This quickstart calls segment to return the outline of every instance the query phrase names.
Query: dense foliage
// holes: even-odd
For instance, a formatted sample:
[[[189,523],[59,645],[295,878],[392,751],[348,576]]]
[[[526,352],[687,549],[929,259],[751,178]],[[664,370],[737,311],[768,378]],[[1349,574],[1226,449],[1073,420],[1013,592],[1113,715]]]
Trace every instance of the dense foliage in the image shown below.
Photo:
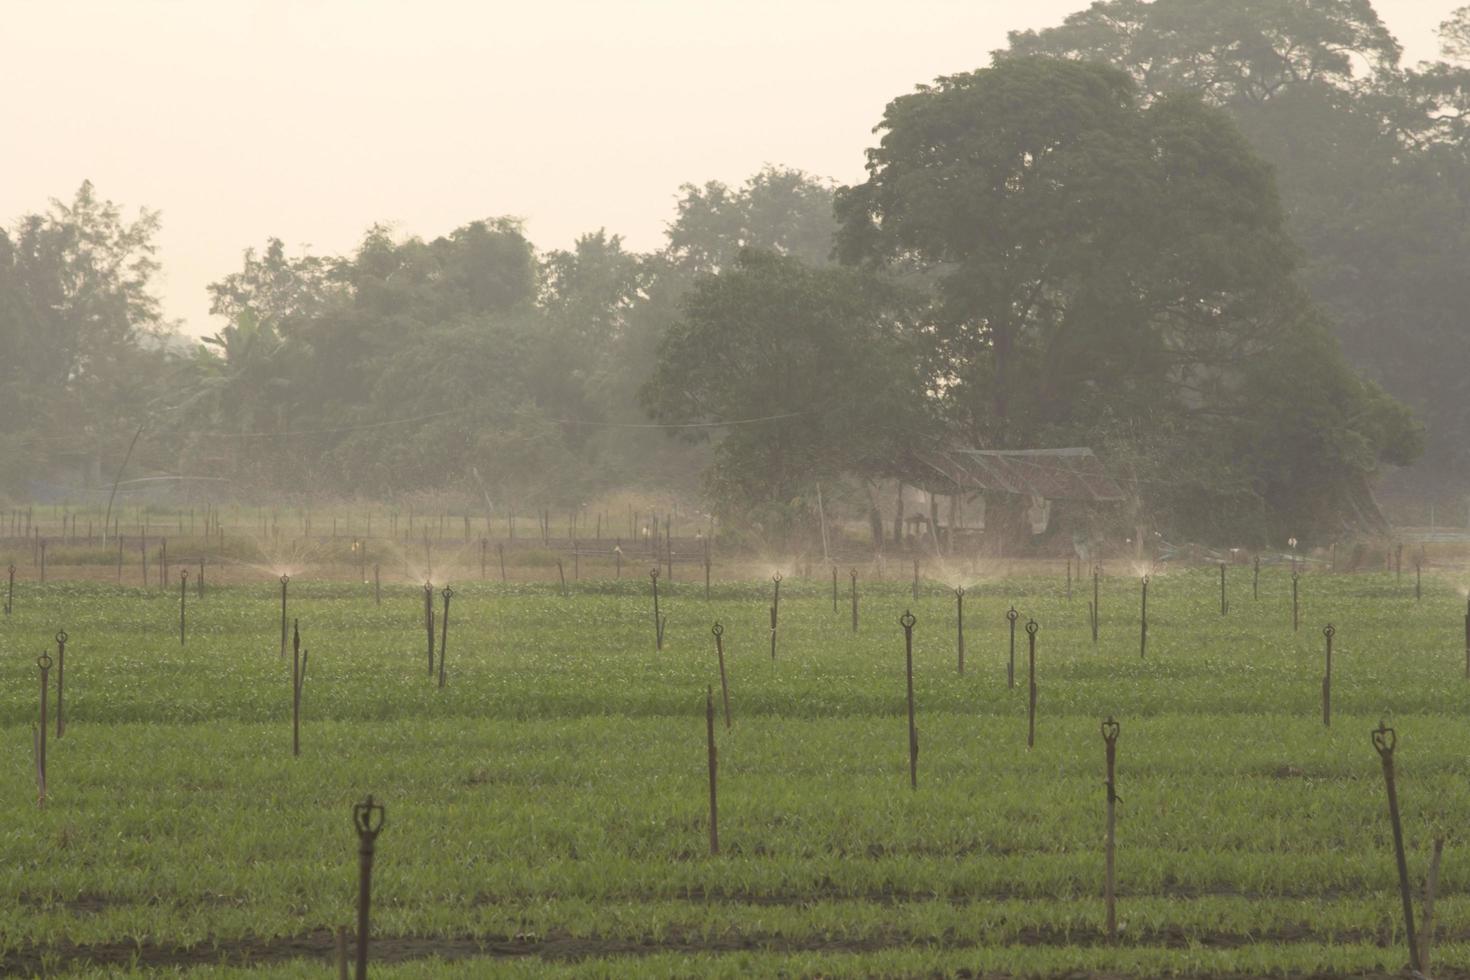
[[[707,449],[667,440],[648,424],[635,395],[652,369],[655,350],[695,275],[716,270],[748,245],[820,260],[831,247],[831,187],[797,171],[768,168],[735,189],[716,182],[684,188],[664,253],[636,254],[603,230],[582,236],[570,250],[539,253],[512,219],[474,221],[434,241],[398,237],[375,225],[350,256],[291,255],[277,239],[245,252],[242,268],[211,285],[212,311],[224,325],[196,346],[169,335],[157,311],[152,254],[158,217],[148,212],[131,225],[85,185],[73,203],[20,219],[13,237],[0,232],[0,410],[10,423],[0,439],[0,493],[52,497],[109,485],[139,427],[144,429],[128,471],[223,480],[228,495],[454,493],[497,510],[572,504],[624,487],[695,491]]]
[[[1470,129],[1470,7],[1459,7],[1442,25],[1443,60],[1410,68],[1401,64],[1401,50],[1368,0],[1231,0],[1099,0],[1053,29],[1012,33],[1008,49],[995,53],[997,60],[1042,55],[1110,64],[1130,74],[1146,101],[1189,92],[1229,113],[1255,148],[1274,168],[1287,214],[1287,229],[1304,250],[1303,281],[1326,313],[1349,361],[1413,408],[1427,425],[1427,451],[1419,469],[1426,477],[1462,481],[1470,472],[1470,349],[1464,342],[1465,310],[1470,307]]]
[[[1353,500],[1381,463],[1409,463],[1417,453],[1417,432],[1406,412],[1344,365],[1295,277],[1297,251],[1288,236],[1270,171],[1224,114],[1191,95],[1167,95],[1142,104],[1133,80],[1115,68],[1042,58],[1018,58],[966,75],[947,77],[889,104],[864,184],[840,192],[841,254],[852,261],[921,263],[933,273],[928,379],[955,434],[967,444],[995,448],[1089,445],[1106,451],[1155,521],[1219,538],[1281,523],[1300,530],[1360,526]]]
[[[1409,67],[1368,0],[1098,0],[1051,29],[1013,33],[991,68],[941,79],[890,104],[865,184],[842,191],[798,171],[770,167],[734,188],[718,182],[682,186],[662,250],[636,254],[606,230],[582,236],[570,250],[538,251],[513,219],[479,219],[428,242],[372,226],[351,255],[291,254],[273,238],[210,288],[217,323],[202,344],[185,343],[156,303],[155,212],[129,219],[90,187],[0,230],[0,495],[55,498],[107,487],[114,477],[208,480],[229,496],[450,494],[496,511],[572,505],[623,487],[706,495],[725,514],[777,528],[808,519],[818,484],[849,510],[875,511],[879,478],[917,478],[896,440],[1015,447],[1087,443],[1111,460],[1149,514],[1184,536],[1323,534],[1374,523],[1366,480],[1385,466],[1415,461],[1425,488],[1456,488],[1470,472],[1470,355],[1463,339],[1470,287],[1470,6],[1446,12],[1442,60]],[[723,428],[709,423],[773,415],[781,424]],[[689,426],[709,439],[666,439],[658,426]],[[725,351],[721,372],[703,349]]]

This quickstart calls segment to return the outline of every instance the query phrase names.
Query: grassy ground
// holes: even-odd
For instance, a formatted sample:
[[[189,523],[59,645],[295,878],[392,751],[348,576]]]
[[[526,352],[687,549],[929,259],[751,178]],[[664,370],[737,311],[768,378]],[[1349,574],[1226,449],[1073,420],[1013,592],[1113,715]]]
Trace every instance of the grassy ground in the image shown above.
[[[1268,568],[1253,601],[1249,568],[1232,569],[1230,614],[1220,616],[1217,571],[1178,572],[1152,580],[1148,656],[1139,658],[1137,580],[1104,579],[1099,645],[1092,645],[1083,590],[1069,601],[1057,576],[972,583],[965,600],[966,672],[957,672],[955,599],[945,588],[862,584],[860,631],[852,633],[846,583],[835,613],[828,581],[783,581],[777,659],[769,655],[769,583],[719,584],[708,603],[701,583],[661,584],[665,649],[656,652],[646,579],[574,583],[564,598],[553,585],[464,585],[451,602],[445,689],[429,680],[420,589],[391,585],[377,606],[368,587],[296,577],[289,593],[309,656],[299,758],[291,757],[290,664],[280,658],[279,588],[241,584],[189,598],[188,645],[178,643],[178,593],[95,583],[24,583],[0,640],[0,974],[191,972],[203,976],[323,976],[335,926],[353,921],[357,868],[350,805],[370,792],[388,807],[374,877],[375,975],[1096,975],[1392,974],[1408,962],[1381,770],[1368,735],[1383,717],[1398,730],[1397,767],[1411,875],[1418,888],[1432,837],[1445,837],[1434,961],[1452,969],[1470,964],[1470,885],[1463,599],[1456,583],[1427,580],[1423,602],[1388,575],[1302,576],[1300,632],[1292,633],[1289,574]],[[35,657],[66,629],[65,737],[48,745],[49,800],[38,808],[31,748],[39,685]],[[719,724],[721,856],[708,856],[705,691],[719,685],[710,625],[723,621],[734,725]],[[1102,928],[1103,716],[1118,717],[1118,940],[1109,943]],[[1038,621],[1036,747],[1027,751],[1026,636],[1018,631],[1015,688],[1007,687],[1007,607]],[[917,792],[909,788],[901,612],[915,612],[915,690],[920,743]],[[1336,624],[1332,727],[1321,722],[1322,624]]]

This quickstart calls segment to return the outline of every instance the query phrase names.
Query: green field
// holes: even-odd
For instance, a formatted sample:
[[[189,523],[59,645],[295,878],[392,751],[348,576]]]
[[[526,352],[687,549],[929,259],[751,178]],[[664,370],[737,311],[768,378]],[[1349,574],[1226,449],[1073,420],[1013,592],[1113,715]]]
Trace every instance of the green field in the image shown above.
[[[290,600],[311,657],[304,692],[301,757],[291,757],[290,666],[279,657],[279,589],[268,584],[220,587],[189,603],[188,645],[178,643],[178,591],[26,581],[1,629],[0,974],[327,976],[334,927],[353,922],[358,869],[350,806],[370,792],[387,806],[374,875],[374,976],[1035,975],[1389,974],[1408,962],[1381,767],[1368,735],[1383,717],[1398,730],[1397,767],[1411,879],[1420,888],[1432,838],[1446,838],[1436,909],[1435,975],[1470,965],[1470,911],[1464,602],[1457,581],[1427,579],[1422,602],[1390,575],[1303,575],[1300,633],[1292,634],[1289,573],[1269,568],[1253,601],[1248,566],[1232,569],[1230,613],[1221,617],[1216,570],[1179,571],[1153,578],[1147,658],[1138,656],[1138,583],[1119,567],[1102,585],[1100,645],[1092,645],[1083,590],[1067,601],[1060,576],[972,583],[965,601],[967,671],[956,672],[955,599],[943,585],[862,584],[860,632],[852,633],[846,585],[835,613],[827,580],[782,582],[778,657],[769,656],[769,584],[664,584],[665,649],[655,652],[647,579],[553,585],[463,585],[452,602],[445,690],[428,678],[420,589],[393,586],[376,607],[369,587],[296,578]],[[38,808],[31,742],[40,682],[35,657],[66,629],[65,737],[48,745],[48,801]],[[710,625],[724,622],[734,726],[719,725],[721,855],[708,855],[705,695],[719,687]],[[1111,713],[1123,726],[1118,746],[1118,940],[1103,933],[1104,750],[1098,723]],[[1006,687],[1006,608],[1038,621],[1036,747],[1028,752],[1025,635],[1018,632],[1017,686]],[[916,791],[909,788],[902,611],[916,614],[914,687],[921,748]],[[1321,723],[1322,624],[1336,624],[1332,727]]]

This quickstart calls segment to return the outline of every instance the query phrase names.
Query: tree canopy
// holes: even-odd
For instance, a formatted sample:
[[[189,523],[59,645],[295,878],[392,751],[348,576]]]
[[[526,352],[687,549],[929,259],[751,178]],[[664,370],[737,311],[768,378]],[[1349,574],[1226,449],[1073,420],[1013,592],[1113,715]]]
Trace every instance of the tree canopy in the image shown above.
[[[1465,377],[1470,376],[1470,349],[1459,339],[1470,298],[1470,155],[1467,134],[1470,82],[1465,56],[1470,7],[1457,8],[1440,28],[1445,60],[1410,68],[1401,65],[1401,50],[1368,0],[1098,0],[1052,28],[1011,33],[1009,47],[995,53],[996,60],[1045,56],[1110,65],[1131,75],[1145,101],[1189,92],[1226,110],[1276,173],[1291,235],[1303,250],[1302,281],[1326,313],[1349,361],[1419,412],[1427,426],[1427,450],[1419,469],[1427,480],[1462,482],[1470,473],[1470,424]]]
[[[271,237],[209,287],[213,323],[198,344],[171,333],[155,298],[157,214],[129,218],[90,187],[0,229],[0,484],[15,497],[97,481],[117,466],[141,426],[137,463],[158,474],[211,475],[242,496],[301,492],[390,496],[451,491],[507,507],[563,506],[618,488],[704,489],[724,511],[773,530],[807,521],[816,485],[872,502],[876,479],[916,477],[909,447],[962,444],[1004,448],[1090,444],[1114,462],[1158,521],[1189,535],[1327,531],[1372,511],[1365,478],[1426,454],[1414,472],[1457,488],[1470,473],[1470,351],[1463,339],[1470,292],[1470,6],[1447,12],[1441,60],[1409,67],[1368,0],[1098,0],[1053,28],[1015,33],[986,69],[939,78],[887,106],[863,183],[843,188],[799,170],[769,165],[740,183],[687,183],[679,189],[663,248],[636,253],[611,229],[593,229],[562,249],[537,250],[515,218],[483,217],[428,240],[372,224],[348,255],[296,254]]]
[[[1285,510],[1313,512],[1284,497],[1303,492],[1302,480],[1277,483],[1274,454],[1253,434],[1273,431],[1263,407],[1279,382],[1298,396],[1314,390],[1340,410],[1319,416],[1329,438],[1294,444],[1295,467],[1324,476],[1313,492],[1325,494],[1334,477],[1355,488],[1383,462],[1406,462],[1416,453],[1416,435],[1405,412],[1351,375],[1333,348],[1319,337],[1322,321],[1293,276],[1297,258],[1269,170],[1225,114],[1192,95],[1166,95],[1144,102],[1128,74],[1108,66],[1044,58],[1014,58],[980,71],[942,78],[890,103],[869,156],[867,182],[838,192],[840,254],[848,261],[876,264],[919,261],[934,271],[929,387],[940,393],[945,416],[970,443],[990,448],[1026,448],[1075,442],[1112,446],[1133,462],[1135,482],[1162,487],[1185,480],[1194,488],[1189,513],[1212,497],[1231,499],[1230,511],[1244,517],[1239,500],[1255,500],[1250,518]],[[1338,501],[1320,496],[1314,518],[1319,525],[1339,514]],[[1182,452],[1185,443],[1217,447],[1214,453]],[[1244,443],[1258,450],[1242,458],[1232,450]],[[1167,494],[1144,493],[1156,508]]]

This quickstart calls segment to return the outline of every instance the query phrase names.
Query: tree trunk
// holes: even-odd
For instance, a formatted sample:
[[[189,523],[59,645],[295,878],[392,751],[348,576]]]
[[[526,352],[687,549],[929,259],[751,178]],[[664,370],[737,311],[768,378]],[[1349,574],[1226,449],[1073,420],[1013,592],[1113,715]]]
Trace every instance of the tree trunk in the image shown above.
[[[904,526],[904,503],[903,484],[899,480],[897,487],[896,515],[894,519],[894,534],[893,538],[895,547],[901,548],[903,544]]]
[[[994,413],[1000,425],[1001,435],[1000,445],[1004,447],[1008,445],[1005,431],[1009,405],[1008,401],[1010,365],[1013,342],[1011,329],[1007,325],[994,328],[993,337],[994,371]]]
[[[885,542],[885,534],[880,506],[878,501],[876,484],[870,480],[864,480],[864,486],[869,500],[868,520],[875,550],[879,554],[883,553]]]
[[[929,498],[930,533],[936,555],[941,555],[945,552],[941,545],[939,522],[939,507],[937,497],[931,490]]]

